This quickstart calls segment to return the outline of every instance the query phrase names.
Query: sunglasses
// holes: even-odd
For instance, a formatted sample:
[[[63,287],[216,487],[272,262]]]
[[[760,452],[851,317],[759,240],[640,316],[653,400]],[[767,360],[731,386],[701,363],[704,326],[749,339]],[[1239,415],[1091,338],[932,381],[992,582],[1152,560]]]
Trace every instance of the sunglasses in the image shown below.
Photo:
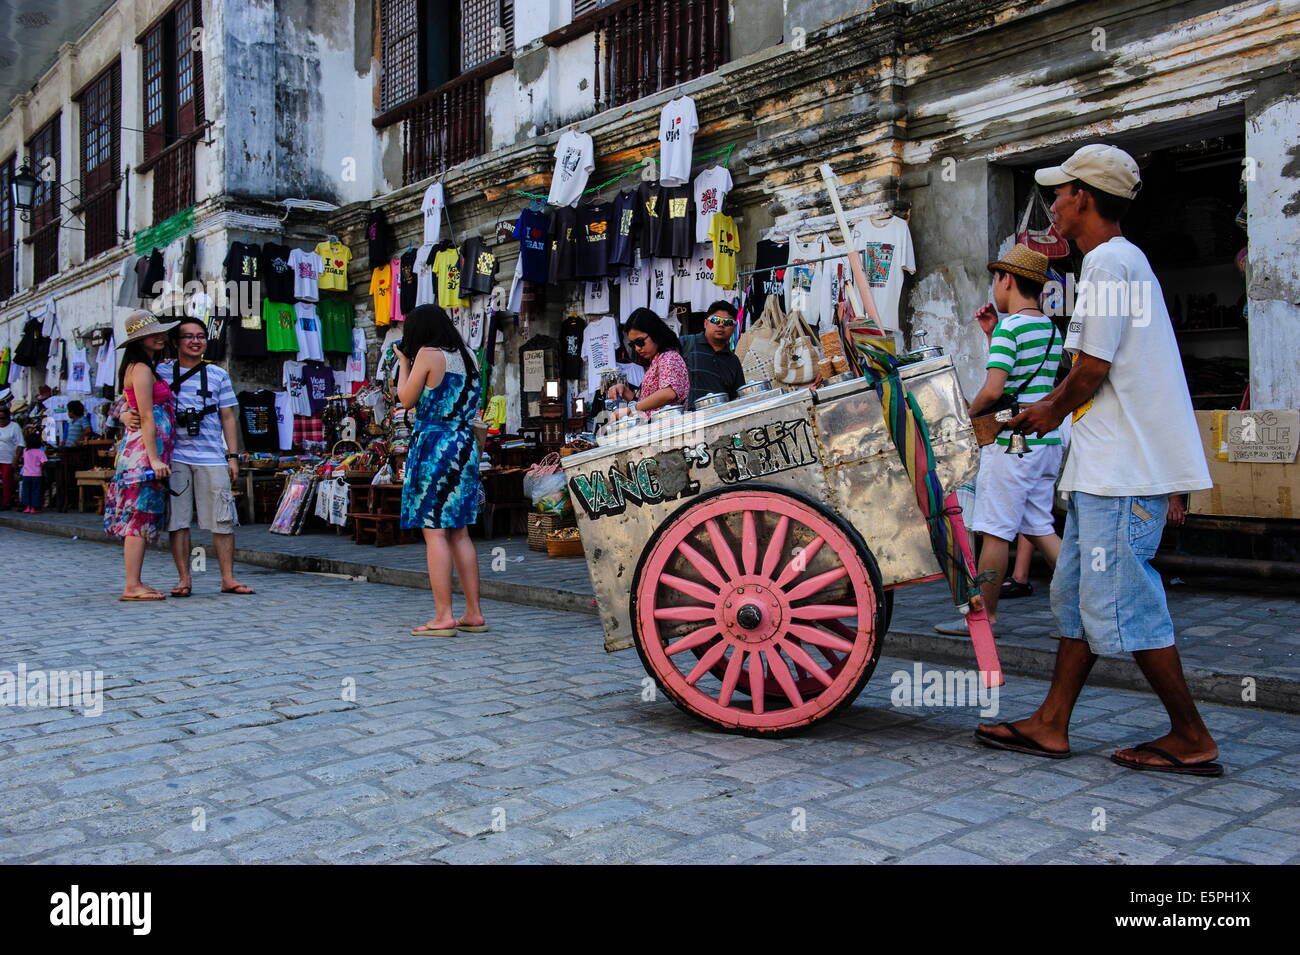
[[[629,338],[628,343],[633,349],[638,350],[643,346],[644,346],[649,339],[645,337],[635,339]]]
[[[709,316],[706,320],[716,326],[730,327],[736,325],[736,320],[732,318],[728,317]]]

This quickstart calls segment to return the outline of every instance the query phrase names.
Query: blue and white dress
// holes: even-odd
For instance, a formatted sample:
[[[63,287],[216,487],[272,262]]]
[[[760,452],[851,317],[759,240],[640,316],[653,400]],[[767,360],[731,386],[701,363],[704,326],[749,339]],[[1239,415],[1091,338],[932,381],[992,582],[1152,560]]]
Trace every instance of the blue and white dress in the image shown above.
[[[416,405],[412,436],[406,461],[401,507],[401,527],[455,529],[476,522],[482,494],[478,452],[471,425],[480,407],[482,387],[479,375],[468,377],[463,359],[458,351],[446,351],[446,373],[436,388],[424,388]]]

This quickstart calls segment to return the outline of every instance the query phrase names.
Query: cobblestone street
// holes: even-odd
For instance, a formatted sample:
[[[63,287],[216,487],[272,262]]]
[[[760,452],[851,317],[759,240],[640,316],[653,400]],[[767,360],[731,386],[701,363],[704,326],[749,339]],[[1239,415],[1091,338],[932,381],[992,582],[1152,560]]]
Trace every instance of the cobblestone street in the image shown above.
[[[793,739],[759,740],[714,733],[651,694],[636,652],[604,654],[596,617],[497,603],[484,605],[493,632],[450,639],[413,638],[406,630],[430,616],[431,600],[411,589],[240,566],[240,577],[260,590],[256,597],[220,596],[214,566],[197,577],[194,598],[152,605],[119,603],[121,551],[109,546],[0,529],[0,549],[9,573],[0,670],[103,670],[105,698],[98,717],[65,708],[5,706],[0,719],[0,863],[347,862],[1280,863],[1300,861],[1299,716],[1246,708],[1206,706],[1205,719],[1218,737],[1227,774],[1219,780],[1136,773],[1109,763],[1107,753],[1164,733],[1164,712],[1150,695],[1110,689],[1086,689],[1076,714],[1070,761],[1047,761],[984,749],[971,740],[975,709],[892,706],[890,674],[912,670],[913,661],[885,656],[861,698],[839,718]],[[1018,718],[1042,697],[1043,682],[1012,675],[1001,692],[998,720]],[[145,579],[161,588],[173,579],[169,560],[150,552]]]

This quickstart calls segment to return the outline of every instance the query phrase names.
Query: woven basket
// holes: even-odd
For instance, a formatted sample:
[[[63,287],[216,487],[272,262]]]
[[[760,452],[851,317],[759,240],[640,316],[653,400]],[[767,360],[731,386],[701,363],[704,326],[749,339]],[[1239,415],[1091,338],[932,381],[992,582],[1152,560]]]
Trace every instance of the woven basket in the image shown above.
[[[576,520],[572,515],[566,516],[549,515],[534,513],[529,513],[528,518],[528,545],[530,550],[540,551],[544,552],[548,550],[546,535],[552,531],[565,527],[576,526]]]
[[[551,558],[569,558],[586,556],[581,538],[559,539],[547,537],[545,548]]]

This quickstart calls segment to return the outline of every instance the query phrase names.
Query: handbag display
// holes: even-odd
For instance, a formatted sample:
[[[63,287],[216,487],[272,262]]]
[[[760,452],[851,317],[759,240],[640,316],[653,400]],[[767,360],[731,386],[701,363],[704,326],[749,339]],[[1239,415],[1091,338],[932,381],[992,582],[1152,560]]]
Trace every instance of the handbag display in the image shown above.
[[[773,381],[785,386],[800,386],[812,383],[817,378],[817,366],[820,356],[818,340],[804,319],[801,310],[795,309],[788,314],[785,325],[779,336],[773,360]]]
[[[735,354],[740,361],[747,381],[771,380],[774,376],[773,360],[778,346],[777,338],[786,321],[786,317],[776,296],[769,295],[759,316],[740,337],[735,348]]]
[[[1016,242],[1023,244],[1031,250],[1047,256],[1049,260],[1067,258],[1070,253],[1069,243],[1060,233],[1052,222],[1050,212],[1039,190],[1034,188],[1024,210],[1016,236]],[[1030,229],[1029,224],[1031,214],[1036,207],[1041,211],[1048,224],[1046,230]]]

